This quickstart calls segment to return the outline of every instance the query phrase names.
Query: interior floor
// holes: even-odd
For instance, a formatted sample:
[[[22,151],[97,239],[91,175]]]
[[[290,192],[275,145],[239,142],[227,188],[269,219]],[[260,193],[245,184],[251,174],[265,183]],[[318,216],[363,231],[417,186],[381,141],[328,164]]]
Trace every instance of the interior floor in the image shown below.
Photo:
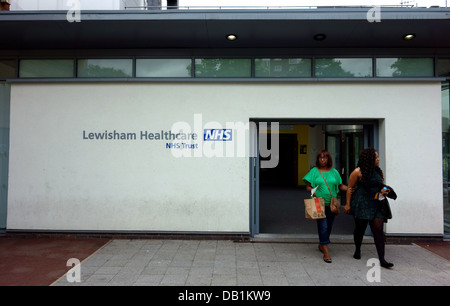
[[[316,220],[305,219],[305,212],[303,200],[309,197],[309,193],[305,189],[305,187],[299,186],[267,184],[260,185],[260,193],[259,208],[260,206],[259,230],[261,234],[293,234],[304,235],[317,234],[317,229]],[[354,224],[353,216],[344,214],[344,208],[342,204],[340,213],[335,219],[332,231],[332,234],[339,235],[346,235],[353,234]],[[341,198],[341,203],[345,203]]]

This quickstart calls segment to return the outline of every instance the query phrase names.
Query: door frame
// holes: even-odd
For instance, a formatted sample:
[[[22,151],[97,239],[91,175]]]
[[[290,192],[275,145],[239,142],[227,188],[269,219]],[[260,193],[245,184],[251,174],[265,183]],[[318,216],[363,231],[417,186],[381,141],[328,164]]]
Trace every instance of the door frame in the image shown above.
[[[250,150],[249,165],[249,189],[250,187],[249,194],[249,206],[250,210],[249,214],[250,230],[250,236],[253,237],[259,234],[260,227],[259,218],[260,214],[259,207],[260,198],[259,193],[259,184],[260,162],[259,153],[260,139],[259,127],[261,123],[265,123],[269,124],[274,123],[278,123],[281,125],[363,125],[364,147],[372,147],[379,151],[379,119],[316,119],[312,118],[308,119],[301,119],[291,118],[287,119],[283,118],[250,118],[249,145]]]
[[[0,119],[1,120],[0,125],[0,233],[6,232],[7,222],[7,210],[8,188],[9,166],[9,146],[10,116],[10,84],[5,82],[0,82],[0,107],[1,113],[5,113]]]

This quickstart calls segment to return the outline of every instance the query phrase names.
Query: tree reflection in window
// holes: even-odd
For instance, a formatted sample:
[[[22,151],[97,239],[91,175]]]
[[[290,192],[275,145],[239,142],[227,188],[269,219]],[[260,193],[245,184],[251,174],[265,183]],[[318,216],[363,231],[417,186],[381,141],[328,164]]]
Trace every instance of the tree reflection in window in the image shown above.
[[[432,58],[376,58],[377,76],[380,77],[434,77],[434,62]]]
[[[349,78],[358,77],[372,77],[372,58],[317,58],[315,62],[315,76],[320,78],[323,77],[351,77]]]
[[[198,77],[251,77],[251,59],[230,59],[216,58],[206,59],[195,59],[195,76]]]
[[[102,77],[107,78],[111,78],[132,77],[132,73],[133,61],[132,59],[79,59],[78,62],[78,77],[97,78]]]

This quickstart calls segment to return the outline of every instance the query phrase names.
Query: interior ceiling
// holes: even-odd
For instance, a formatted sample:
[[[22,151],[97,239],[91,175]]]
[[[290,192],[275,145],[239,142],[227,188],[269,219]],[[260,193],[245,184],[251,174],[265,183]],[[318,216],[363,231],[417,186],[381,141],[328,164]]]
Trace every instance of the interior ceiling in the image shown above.
[[[1,40],[0,49],[138,49],[161,48],[450,48],[450,9],[420,9],[416,8],[380,10],[378,14],[379,22],[368,22],[367,17],[368,8],[351,9],[341,8],[311,10],[260,10],[246,11],[242,10],[176,11],[100,11],[81,12],[81,22],[68,22],[65,12],[50,12],[46,11],[28,12],[1,12],[0,17]],[[403,40],[403,34],[416,33],[416,38],[410,41]],[[325,33],[326,39],[322,41],[313,40],[314,34]],[[228,41],[225,36],[231,33],[236,34],[238,39],[234,41]]]

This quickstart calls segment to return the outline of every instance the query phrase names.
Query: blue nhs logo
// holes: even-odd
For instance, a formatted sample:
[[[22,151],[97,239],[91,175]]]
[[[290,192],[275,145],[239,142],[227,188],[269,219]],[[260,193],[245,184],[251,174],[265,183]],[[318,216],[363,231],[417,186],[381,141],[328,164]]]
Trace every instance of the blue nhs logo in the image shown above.
[[[204,141],[231,141],[232,139],[232,129],[204,129]]]

